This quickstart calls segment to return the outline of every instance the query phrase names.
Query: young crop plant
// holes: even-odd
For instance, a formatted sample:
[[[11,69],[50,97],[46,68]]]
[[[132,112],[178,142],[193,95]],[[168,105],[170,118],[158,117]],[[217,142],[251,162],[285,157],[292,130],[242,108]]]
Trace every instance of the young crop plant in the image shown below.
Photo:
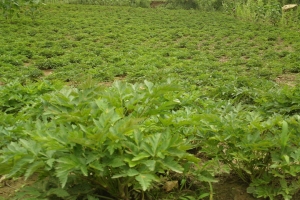
[[[24,11],[25,15],[31,16],[29,17],[33,20],[35,20],[37,16],[37,14],[41,11],[39,10],[42,5],[46,5],[42,2],[44,2],[44,0],[25,0],[24,4],[23,8],[24,6]]]
[[[23,176],[27,179],[34,174],[38,174],[41,180],[36,186],[24,188],[21,192],[17,194],[16,199],[62,198],[67,199],[145,199],[148,191],[155,188],[169,172],[176,173],[182,173],[189,170],[189,166],[200,161],[195,157],[187,152],[192,146],[184,136],[183,129],[176,125],[176,111],[181,108],[180,99],[181,92],[173,83],[168,83],[157,85],[145,80],[144,84],[128,84],[120,82],[115,82],[112,87],[105,89],[98,87],[82,86],[77,89],[68,87],[42,96],[31,108],[24,111],[26,122],[23,133],[26,137],[21,138],[10,143],[0,150],[0,173],[7,178]],[[81,188],[79,193],[77,188]]]
[[[33,83],[28,81],[26,84],[26,82],[22,83],[18,80],[14,80],[16,81],[6,83],[4,86],[0,85],[0,111],[4,112],[4,113],[16,115],[24,109],[29,107],[33,105],[36,100],[39,96],[57,89],[60,88],[59,84],[55,84],[47,82],[48,81]]]
[[[265,92],[261,97],[256,100],[261,106],[262,111],[263,109],[267,113],[274,113],[283,115],[292,116],[299,113],[300,109],[299,103],[300,101],[299,97],[300,91],[298,87],[284,87],[280,89],[273,89],[268,92]]]
[[[50,199],[119,198],[146,199],[156,192],[160,193],[166,180],[179,181],[186,178],[187,188],[196,186],[195,181],[205,182],[204,173],[198,172],[193,157],[186,152],[211,159],[216,165],[200,162],[200,166],[212,166],[208,174],[216,175],[217,164],[229,168],[252,187],[248,191],[257,196],[291,196],[297,187],[297,119],[296,115],[300,111],[298,82],[300,39],[296,29],[283,28],[266,23],[242,21],[219,12],[210,13],[193,10],[146,9],[140,8],[65,4],[49,4],[43,8],[43,14],[32,24],[29,18],[13,19],[13,23],[1,23],[0,34],[0,115],[2,120],[0,129],[1,159],[7,159],[0,166],[0,173],[16,177],[40,176],[41,181],[32,188],[25,189],[15,198]],[[281,153],[280,138],[287,122],[288,148]],[[112,87],[106,88],[115,80],[125,80],[132,83],[146,79],[150,81],[139,84],[114,83]],[[70,86],[63,89],[51,85],[59,80]],[[79,85],[89,78],[96,81],[88,87]],[[173,83],[165,84],[166,77],[173,77]],[[265,17],[266,7],[262,7],[261,17]],[[184,87],[183,91],[178,90],[176,84]],[[181,185],[171,193],[180,192]],[[46,72],[51,72],[51,76],[42,76]],[[257,2],[252,0],[254,10]],[[83,188],[79,194],[77,188]],[[15,82],[17,76],[21,81]],[[199,2],[212,3],[205,0]]]
[[[215,112],[219,109],[219,115],[209,114],[211,115],[204,114],[200,115],[203,126],[199,126],[199,138],[201,149],[200,151],[204,153],[208,156],[217,159],[221,162],[229,166],[231,169],[240,179],[249,184],[248,192],[259,198],[267,198],[274,199],[280,197],[286,199],[290,199],[300,189],[299,180],[300,169],[299,166],[299,151],[298,147],[299,141],[298,136],[300,117],[296,115],[287,118],[277,115],[265,117],[258,112],[250,112],[244,107],[240,105],[235,106],[227,105],[226,107],[220,108],[216,108]]]
[[[20,10],[20,6],[18,1],[10,0],[4,0],[0,2],[1,10],[2,8],[2,13],[3,17],[7,18],[6,19],[6,20],[10,19],[15,15],[19,16]]]
[[[0,7],[2,10],[2,14],[6,19],[7,20],[12,20],[13,17],[16,16],[19,18],[21,15],[22,14],[24,13],[32,18],[32,20],[34,20],[38,11],[39,8],[42,3],[42,0],[2,0],[0,3]]]

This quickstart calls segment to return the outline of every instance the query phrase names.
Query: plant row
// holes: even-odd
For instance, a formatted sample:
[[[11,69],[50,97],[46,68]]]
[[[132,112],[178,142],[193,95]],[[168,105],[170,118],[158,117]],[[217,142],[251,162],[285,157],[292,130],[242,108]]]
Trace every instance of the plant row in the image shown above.
[[[257,197],[290,199],[300,189],[299,180],[299,161],[300,157],[299,144],[299,126],[300,116],[295,114],[288,115],[265,111],[240,104],[235,105],[229,101],[201,97],[199,91],[186,92],[169,80],[165,83],[155,84],[148,82],[132,84],[117,81],[110,87],[95,86],[93,81],[84,83],[76,88],[41,82],[30,86],[22,86],[18,81],[6,86],[0,86],[1,94],[7,95],[14,88],[16,93],[25,97],[18,99],[15,95],[0,103],[2,107],[0,128],[1,136],[0,165],[1,173],[5,178],[20,177],[27,179],[33,175],[38,175],[39,181],[32,186],[21,189],[14,198],[19,199],[132,199],[163,199],[161,191],[165,183],[170,180],[181,182],[186,177],[190,177],[189,188],[197,183],[203,185],[217,181],[217,175],[225,171],[233,173],[250,186],[247,191]],[[197,190],[194,198],[203,198],[208,195],[213,196],[212,190]],[[279,95],[286,96],[282,90]],[[285,107],[280,105],[278,109]]]
[[[13,24],[2,24],[0,32],[3,36],[0,40],[2,45],[0,59],[1,70],[0,77],[1,82],[12,80],[16,75],[25,79],[37,80],[44,77],[43,70],[49,70],[53,73],[45,78],[49,80],[60,80],[73,83],[79,82],[89,76],[100,81],[112,81],[117,77],[135,81],[146,79],[154,81],[162,80],[166,77],[178,77],[190,81],[192,85],[204,84],[209,85],[222,83],[225,79],[234,80],[236,75],[243,76],[251,76],[256,79],[264,78],[274,80],[282,74],[299,72],[299,57],[297,53],[300,46],[298,40],[299,34],[292,30],[241,22],[232,17],[217,13],[213,15],[194,11],[178,10],[162,10],[122,7],[112,7],[69,5],[54,5],[43,7],[41,18],[33,22],[25,18]]]

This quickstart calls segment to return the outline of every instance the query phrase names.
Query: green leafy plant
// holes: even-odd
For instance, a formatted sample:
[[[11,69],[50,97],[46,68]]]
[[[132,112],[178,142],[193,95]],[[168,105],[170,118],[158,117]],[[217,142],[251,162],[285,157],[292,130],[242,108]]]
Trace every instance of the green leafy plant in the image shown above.
[[[46,5],[43,2],[43,0],[25,0],[24,5],[25,14],[30,16],[32,20],[36,20],[35,19],[37,15],[38,12],[39,14],[39,9],[41,6],[42,5]]]
[[[39,8],[42,3],[40,0],[1,0],[0,3],[0,7],[2,10],[3,15],[7,20],[11,20],[14,16],[20,17],[21,16],[20,14],[24,12],[24,13],[28,15],[33,19],[35,19],[37,13]]]
[[[269,2],[266,6],[266,17],[271,24],[276,25],[280,22],[282,15],[281,5],[277,2]]]
[[[52,4],[43,7],[43,15],[34,23],[28,23],[28,18],[21,18],[13,23],[3,23],[0,54],[0,118],[0,143],[3,153],[1,159],[9,159],[2,164],[1,173],[15,177],[39,176],[42,181],[19,192],[17,198],[50,199],[103,198],[162,199],[170,197],[195,199],[205,196],[210,196],[219,192],[212,187],[209,192],[203,186],[213,186],[214,178],[229,172],[228,168],[251,186],[247,190],[256,196],[275,198],[290,198],[297,190],[297,139],[299,103],[299,90],[297,86],[299,79],[299,34],[296,30],[281,27],[276,18],[280,7],[272,1],[224,1],[238,18],[244,13],[252,22],[237,19],[220,12],[199,12],[195,10],[144,9],[124,6],[120,7],[88,5]],[[85,4],[118,5],[129,5],[130,1],[80,1]],[[184,184],[167,193],[161,189],[167,180],[177,181]],[[133,83],[141,82],[146,79],[155,82],[155,87],[149,82],[138,84],[115,83],[109,89],[115,79]],[[284,152],[280,142],[284,137],[287,129],[288,141]],[[54,84],[59,80],[70,86],[62,89]],[[203,7],[211,8],[213,1],[196,1],[205,3]],[[276,27],[270,22],[271,11],[275,15]],[[43,70],[54,72],[49,76],[43,76]],[[169,76],[174,79],[173,83],[164,83]],[[38,151],[34,153],[26,146],[34,146]],[[194,1],[176,1],[186,5]],[[195,164],[195,156],[202,158]],[[100,160],[93,160],[92,154]],[[65,180],[65,188],[60,187]],[[298,14],[296,10],[290,17]],[[25,12],[26,6],[19,12]],[[98,139],[104,142],[98,145]],[[16,83],[16,76],[21,80]],[[78,188],[85,188],[78,193]]]
[[[0,110],[5,113],[8,113],[16,115],[24,109],[33,105],[39,96],[44,94],[55,90],[58,89],[60,84],[56,84],[45,81],[46,82],[30,83],[30,82],[26,84],[27,83],[22,84],[18,79],[14,81],[0,87],[1,100],[0,101]]]
[[[299,188],[299,181],[298,177],[299,173],[298,160],[298,150],[297,146],[298,142],[297,135],[299,116],[294,116],[285,120],[277,115],[266,119],[258,113],[245,111],[241,105],[234,107],[229,106],[225,110],[223,116],[217,116],[213,115],[209,116],[204,115],[201,121],[206,124],[208,129],[201,127],[202,132],[199,136],[203,137],[203,141],[201,144],[202,149],[200,151],[215,158],[228,165],[233,171],[237,175],[245,182],[249,184],[248,192],[253,194],[257,197],[261,197],[273,199],[278,196],[282,196],[285,199],[291,199],[293,194],[297,192]]]
[[[144,192],[154,187],[154,182],[160,182],[160,175],[164,176],[167,170],[182,174],[184,170],[184,163],[193,163],[198,160],[186,151],[192,147],[178,130],[160,122],[161,118],[168,118],[172,116],[172,112],[179,102],[173,94],[177,89],[170,84],[155,86],[150,82],[145,81],[145,83],[132,85],[117,82],[110,88],[103,91],[96,88],[76,89],[66,88],[60,91],[45,95],[32,109],[24,112],[34,120],[26,124],[25,138],[12,142],[1,150],[1,171],[7,178],[23,176],[27,179],[36,172],[42,177],[52,180],[59,180],[59,184],[49,184],[44,187],[48,188],[47,197],[74,194],[75,188],[85,184],[88,188],[86,192],[78,193],[76,198],[86,198],[90,195],[97,197],[105,196],[106,192],[112,198],[128,199],[134,195],[144,198]],[[21,194],[28,195],[32,198],[45,197],[45,189],[39,189],[40,193],[26,188],[17,198],[25,199]],[[58,188],[62,186],[63,190]]]
[[[2,0],[0,3],[0,4],[2,11],[3,16],[4,16],[7,20],[12,18],[15,14],[16,15],[19,17],[20,11],[20,5],[18,1],[10,0]]]

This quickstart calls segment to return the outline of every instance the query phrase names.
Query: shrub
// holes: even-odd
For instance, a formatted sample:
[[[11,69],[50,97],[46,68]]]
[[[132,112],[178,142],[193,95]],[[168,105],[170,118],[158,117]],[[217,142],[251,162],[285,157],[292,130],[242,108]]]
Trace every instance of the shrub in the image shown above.
[[[188,163],[194,163],[198,160],[186,151],[192,147],[182,133],[183,129],[178,128],[172,120],[174,113],[180,104],[178,98],[180,94],[176,86],[169,84],[164,84],[156,86],[146,81],[142,84],[136,84],[132,85],[119,82],[115,82],[112,87],[105,90],[98,87],[84,87],[84,89],[67,88],[45,95],[33,105],[31,109],[23,112],[27,116],[26,126],[23,132],[26,136],[10,143],[0,151],[0,172],[8,178],[24,176],[26,179],[37,172],[44,183],[34,188],[30,187],[23,190],[17,195],[17,199],[59,198],[74,199],[96,198],[143,199],[145,191],[155,187],[155,182],[160,182],[160,175],[164,177],[169,170],[178,173],[183,173]],[[79,194],[77,188],[81,188]]]

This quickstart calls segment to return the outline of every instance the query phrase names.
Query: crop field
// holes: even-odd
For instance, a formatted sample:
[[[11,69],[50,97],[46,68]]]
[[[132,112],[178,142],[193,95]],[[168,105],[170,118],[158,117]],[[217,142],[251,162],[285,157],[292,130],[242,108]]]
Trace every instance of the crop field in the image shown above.
[[[194,10],[170,10],[162,8],[142,8],[109,6],[50,4],[41,7],[37,17],[33,20],[29,17],[0,20],[0,199],[89,199],[178,199],[182,200],[211,199],[247,199],[267,198],[278,200],[299,198],[300,182],[300,90],[298,86],[300,79],[300,34],[298,29],[243,21],[220,12],[201,12]],[[33,183],[28,187],[17,188],[18,193],[5,193],[6,182],[25,178]],[[222,186],[234,179],[238,181],[238,185],[245,185],[244,196],[239,198],[240,192],[221,194]]]

